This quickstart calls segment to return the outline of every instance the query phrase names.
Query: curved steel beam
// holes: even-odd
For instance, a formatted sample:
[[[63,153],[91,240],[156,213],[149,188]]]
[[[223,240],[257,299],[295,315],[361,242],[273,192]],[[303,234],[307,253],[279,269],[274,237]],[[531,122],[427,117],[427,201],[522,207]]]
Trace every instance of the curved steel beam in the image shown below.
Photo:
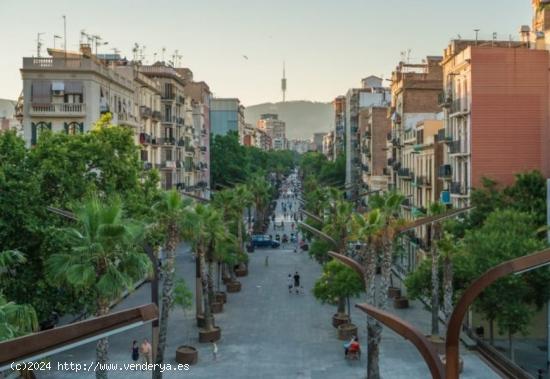
[[[505,262],[487,271],[476,280],[466,289],[455,307],[448,324],[446,339],[446,379],[459,379],[459,338],[462,322],[466,313],[470,306],[483,290],[499,279],[510,274],[517,274],[525,272],[550,264],[550,248],[542,251]]]
[[[344,264],[359,274],[364,284],[364,281],[366,274],[364,269],[363,266],[353,259],[344,255],[332,251],[328,251],[328,255]]]
[[[427,364],[433,379],[444,379],[444,371],[442,363],[433,345],[420,331],[410,324],[397,316],[379,309],[368,304],[356,304],[355,307],[361,310],[377,320],[408,340],[412,342],[424,359]]]
[[[298,225],[303,227],[314,234],[322,238],[331,243],[336,247],[338,246],[337,242],[331,237],[325,233],[313,227],[308,224],[301,221],[298,221]]]
[[[424,217],[416,220],[403,226],[397,230],[397,233],[403,233],[409,230],[415,229],[417,227],[436,222],[442,221],[446,219],[451,218],[465,212],[472,210],[475,207],[466,207],[464,208],[456,209],[437,215]]]
[[[303,209],[301,209],[301,212],[305,214],[307,216],[322,224],[325,222],[319,217]]]

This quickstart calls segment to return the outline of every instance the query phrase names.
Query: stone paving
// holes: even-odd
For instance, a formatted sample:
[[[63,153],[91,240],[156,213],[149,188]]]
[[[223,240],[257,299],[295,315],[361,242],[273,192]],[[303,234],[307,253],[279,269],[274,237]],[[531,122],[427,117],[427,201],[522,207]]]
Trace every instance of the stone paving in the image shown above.
[[[293,253],[293,245],[278,249],[257,249],[250,257],[248,277],[241,278],[242,292],[228,295],[228,300],[223,313],[216,315],[216,324],[222,328],[222,338],[218,344],[219,350],[218,359],[214,362],[210,344],[199,344],[193,310],[184,314],[179,308],[172,311],[165,362],[175,365],[175,350],[178,345],[189,344],[199,349],[199,362],[187,371],[165,371],[164,378],[237,378],[248,379],[267,378],[363,378],[366,374],[366,355],[359,361],[346,361],[343,356],[343,343],[336,338],[336,330],[329,324],[336,307],[329,305],[323,305],[314,299],[311,290],[322,268],[305,253]],[[411,344],[389,330],[384,330],[381,348],[381,369],[383,378],[394,379],[430,378],[430,374],[420,355]],[[146,337],[150,338],[150,326],[144,326],[110,337],[109,355],[112,363],[131,363],[130,348],[133,339],[140,341]],[[465,367],[462,378],[499,378],[477,356],[462,348]],[[90,343],[49,358],[54,369],[57,362],[93,362],[95,355],[95,343]],[[186,280],[190,288],[194,293],[194,259],[185,245],[178,250],[177,273]],[[419,304],[413,302],[411,308],[400,312],[401,316],[428,332],[430,316]],[[137,290],[114,309],[122,309],[149,302],[149,285],[147,284]],[[52,371],[37,374],[37,378],[94,378],[94,372]],[[288,293],[286,282],[287,274],[300,271],[305,292],[299,295]],[[150,372],[126,372],[120,366],[118,371],[109,372],[109,378],[151,378]],[[365,350],[366,332],[365,315],[354,309],[351,317],[360,328],[359,337]],[[269,257],[269,266],[265,265],[265,257]]]

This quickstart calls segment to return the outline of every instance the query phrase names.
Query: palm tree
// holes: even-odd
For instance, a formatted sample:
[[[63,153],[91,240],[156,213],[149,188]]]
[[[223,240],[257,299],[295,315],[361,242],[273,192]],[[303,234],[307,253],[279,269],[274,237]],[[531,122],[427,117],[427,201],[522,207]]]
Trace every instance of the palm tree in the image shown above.
[[[211,304],[213,299],[211,298],[213,285],[211,271],[212,264],[207,265],[207,260],[211,263],[214,261],[216,246],[224,241],[229,237],[220,212],[210,205],[197,204],[192,212],[183,220],[183,232],[185,237],[190,241],[200,263],[203,301],[205,324],[204,331],[210,331],[214,329],[214,319],[211,310]]]
[[[439,311],[440,307],[439,302],[440,289],[439,274],[439,265],[438,242],[441,238],[441,222],[434,222],[431,226],[432,233],[431,234],[432,241],[430,250],[431,260],[431,279],[432,283],[431,308],[431,336],[435,337],[439,336]],[[430,204],[428,212],[430,216],[441,214],[445,211],[445,206],[438,202]]]
[[[93,293],[96,300],[96,316],[102,316],[108,314],[111,302],[118,298],[124,289],[132,289],[135,282],[151,273],[151,265],[149,259],[137,246],[142,230],[137,224],[123,217],[122,202],[118,199],[103,201],[94,196],[74,211],[78,221],[78,228],[66,228],[64,231],[71,247],[71,251],[53,254],[47,259],[46,264],[47,275],[52,282],[61,285],[66,284],[83,291]],[[108,338],[102,338],[97,342],[96,353],[97,364],[104,365],[108,360]],[[107,371],[100,367],[96,374],[96,378],[107,378]]]
[[[379,209],[375,209],[365,215],[354,214],[351,223],[351,238],[355,239],[361,242],[360,256],[365,272],[364,276],[367,302],[372,305],[376,305],[377,291],[375,277],[378,255],[381,248],[382,236],[382,229],[384,225],[383,215]],[[367,335],[368,352],[367,377],[370,379],[379,378],[379,346],[381,338],[382,324],[374,318],[367,316]]]
[[[162,230],[165,237],[164,244],[164,260],[161,267],[163,284],[162,282],[161,309],[159,324],[159,334],[155,362],[159,364],[163,363],[167,337],[169,314],[173,304],[174,300],[175,259],[177,246],[182,241],[182,223],[189,211],[191,201],[184,199],[175,189],[161,193],[161,198],[152,208],[158,220],[158,227]],[[153,378],[158,379],[162,378],[162,373],[159,369],[155,368],[154,374]]]
[[[262,226],[265,218],[264,212],[270,198],[270,184],[266,180],[261,174],[257,174],[250,179],[247,185],[253,196],[255,208],[254,233],[261,233]]]
[[[36,312],[32,306],[24,304],[17,304],[8,301],[0,290],[0,341],[10,339],[38,330],[38,322]],[[7,272],[16,265],[26,263],[26,258],[23,254],[16,250],[7,250],[0,253],[0,275]]]
[[[379,286],[376,288],[379,290],[375,295],[377,302],[377,307],[383,310],[387,309],[388,298],[387,294],[390,285],[393,248],[394,240],[400,228],[404,223],[400,216],[401,206],[405,199],[403,195],[393,191],[378,195],[374,195],[369,203],[369,207],[374,210],[378,209],[380,216],[374,216],[381,224],[379,236],[376,246],[381,252],[380,262],[381,266],[381,278]],[[376,324],[369,332],[369,339],[375,346],[373,351],[368,371],[368,379],[380,379],[379,371],[378,346],[381,337],[382,327],[380,324]]]

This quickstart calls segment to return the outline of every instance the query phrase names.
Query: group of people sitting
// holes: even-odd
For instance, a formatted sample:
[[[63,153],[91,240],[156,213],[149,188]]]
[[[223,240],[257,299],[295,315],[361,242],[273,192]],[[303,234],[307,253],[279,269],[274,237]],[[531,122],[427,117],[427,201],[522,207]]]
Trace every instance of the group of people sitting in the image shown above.
[[[345,358],[348,359],[358,359],[360,358],[361,350],[360,344],[359,344],[357,336],[354,336],[350,341],[344,344],[345,354]]]

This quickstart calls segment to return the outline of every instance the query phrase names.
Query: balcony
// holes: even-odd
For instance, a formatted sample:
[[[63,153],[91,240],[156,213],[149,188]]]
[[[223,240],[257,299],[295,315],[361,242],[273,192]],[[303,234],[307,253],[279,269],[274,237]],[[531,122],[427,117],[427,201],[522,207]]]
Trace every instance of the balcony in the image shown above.
[[[166,169],[172,169],[176,168],[176,162],[171,160],[167,160],[161,163],[161,168]]]
[[[171,101],[175,99],[176,97],[174,92],[167,91],[163,93],[161,97],[162,100],[169,100]]]
[[[144,106],[140,106],[139,111],[140,109],[140,117],[143,118],[150,118],[152,113],[151,108]]]
[[[466,103],[465,99],[456,99],[451,102],[450,107],[450,113],[452,114],[463,113],[467,113],[468,111],[468,107]]]
[[[175,120],[176,124],[180,125],[184,125],[184,119],[181,117],[176,117]]]
[[[451,177],[452,173],[452,168],[450,164],[445,164],[438,167],[438,177],[446,179]]]
[[[452,182],[450,188],[450,193],[454,195],[466,195],[466,190],[462,184],[463,183],[457,182]]]
[[[153,168],[153,164],[150,162],[143,162],[143,169],[146,170],[151,170]]]
[[[155,120],[160,120],[162,116],[161,117],[161,112],[159,111],[153,111],[152,114],[152,118]]]
[[[451,105],[452,99],[449,95],[445,94],[445,92],[440,92],[438,95],[438,102],[439,106],[443,108],[447,108]]]
[[[432,186],[431,185],[431,181],[429,177],[427,176],[418,176],[415,178],[415,182],[417,186],[428,187]]]
[[[411,174],[409,168],[399,168],[398,171],[398,176],[404,178],[408,178],[410,179]]]
[[[188,145],[186,146],[185,147],[185,151],[190,153],[194,153],[195,151],[195,147],[193,146]]]
[[[155,137],[157,136],[152,136],[151,139],[151,145],[156,146],[159,144],[159,138]]]
[[[387,141],[392,141],[392,134],[393,133],[389,132],[387,134]]]
[[[139,141],[141,145],[151,144],[152,139],[150,135],[146,133],[140,133],[139,137]]]
[[[46,116],[53,117],[57,116],[62,117],[85,117],[86,109],[85,103],[55,103],[50,104],[30,104],[30,116]]]
[[[175,145],[175,141],[176,142],[174,137],[167,137],[165,138],[159,138],[158,140],[159,144],[164,145]]]
[[[459,140],[454,140],[456,141],[451,141],[449,144],[449,154],[466,154],[466,152],[462,150],[461,141]]]
[[[393,146],[397,148],[401,148],[402,147],[399,138],[393,138],[392,141],[391,140]]]
[[[177,143],[178,148],[179,147],[181,147],[185,146],[185,140],[183,139],[179,139]]]
[[[398,161],[394,161],[392,165],[392,167],[394,171],[398,171],[401,167],[401,163]]]
[[[390,176],[390,169],[388,167],[384,167],[383,170],[383,175],[386,176]]]

